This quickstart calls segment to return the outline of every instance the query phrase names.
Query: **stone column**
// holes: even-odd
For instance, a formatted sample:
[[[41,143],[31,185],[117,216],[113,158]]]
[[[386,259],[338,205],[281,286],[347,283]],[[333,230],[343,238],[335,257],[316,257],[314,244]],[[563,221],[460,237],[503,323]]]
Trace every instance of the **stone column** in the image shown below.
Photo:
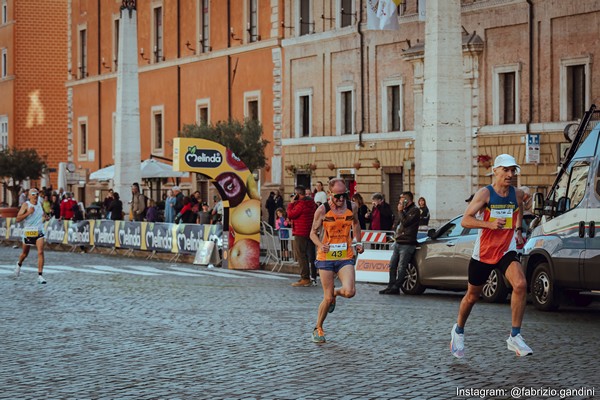
[[[124,212],[128,214],[130,207],[129,202],[132,198],[131,191],[131,185],[135,182],[141,183],[141,172],[140,167],[141,161],[140,126],[138,65],[137,28],[137,13],[135,7],[135,1],[125,1],[121,11],[118,58],[116,112],[115,141],[115,165],[114,190],[118,192],[123,203]]]
[[[425,57],[423,101],[422,135],[416,139],[420,141],[421,153],[416,155],[421,159],[416,181],[420,182],[417,195],[426,197],[433,221],[444,221],[464,212],[465,204],[464,200],[469,191],[466,177],[470,172],[466,148],[464,116],[464,89],[461,26],[461,0],[431,0],[426,2]]]

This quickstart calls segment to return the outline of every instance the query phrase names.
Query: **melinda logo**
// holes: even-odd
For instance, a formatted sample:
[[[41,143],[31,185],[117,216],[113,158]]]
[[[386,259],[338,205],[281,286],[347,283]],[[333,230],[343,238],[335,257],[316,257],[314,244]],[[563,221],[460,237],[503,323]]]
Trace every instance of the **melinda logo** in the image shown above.
[[[188,166],[198,168],[215,168],[219,167],[222,163],[223,159],[222,155],[219,151],[215,150],[205,149],[197,149],[196,146],[190,146],[187,151],[185,155],[185,161]]]

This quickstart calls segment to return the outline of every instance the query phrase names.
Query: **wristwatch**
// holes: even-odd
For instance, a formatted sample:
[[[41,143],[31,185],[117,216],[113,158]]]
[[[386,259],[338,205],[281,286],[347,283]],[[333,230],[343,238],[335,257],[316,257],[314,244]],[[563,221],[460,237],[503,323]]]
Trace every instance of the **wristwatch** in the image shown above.
[[[517,231],[523,232],[523,228],[521,227],[517,227],[516,230]]]

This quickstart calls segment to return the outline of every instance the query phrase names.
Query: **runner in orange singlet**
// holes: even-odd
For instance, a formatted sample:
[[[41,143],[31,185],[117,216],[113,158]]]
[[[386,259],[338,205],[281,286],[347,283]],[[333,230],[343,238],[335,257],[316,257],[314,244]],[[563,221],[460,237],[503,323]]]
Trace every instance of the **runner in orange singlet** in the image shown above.
[[[337,296],[352,298],[355,294],[355,279],[353,241],[361,237],[361,230],[357,212],[357,205],[351,202],[343,179],[336,178],[329,181],[330,196],[326,203],[318,207],[315,215],[310,237],[317,249],[316,267],[319,271],[324,296],[318,310],[317,324],[313,331],[312,338],[315,343],[324,343],[326,339],[322,326],[327,314],[334,311]],[[341,288],[335,289],[334,283],[336,273],[342,284]],[[363,253],[363,247],[361,243],[355,243],[357,253]],[[319,233],[320,229],[323,233],[320,237]]]

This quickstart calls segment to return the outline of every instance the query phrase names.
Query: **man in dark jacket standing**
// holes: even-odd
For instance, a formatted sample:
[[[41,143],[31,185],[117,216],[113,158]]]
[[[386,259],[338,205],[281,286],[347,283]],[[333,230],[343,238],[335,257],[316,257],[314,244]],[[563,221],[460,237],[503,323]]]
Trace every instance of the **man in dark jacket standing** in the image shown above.
[[[294,236],[294,256],[298,262],[301,269],[301,279],[291,285],[295,287],[306,287],[311,286],[309,263],[308,257],[309,251],[309,246],[314,246],[310,238],[310,233],[317,205],[311,198],[305,195],[305,188],[302,186],[295,186],[295,195],[287,208],[288,219],[292,222],[292,233]]]
[[[407,267],[415,252],[417,243],[417,237],[420,215],[420,211],[413,201],[414,198],[412,192],[406,191],[401,194],[398,206],[398,225],[396,231],[393,253],[390,263],[388,287],[378,292],[381,294],[399,294],[400,288],[405,278]]]

